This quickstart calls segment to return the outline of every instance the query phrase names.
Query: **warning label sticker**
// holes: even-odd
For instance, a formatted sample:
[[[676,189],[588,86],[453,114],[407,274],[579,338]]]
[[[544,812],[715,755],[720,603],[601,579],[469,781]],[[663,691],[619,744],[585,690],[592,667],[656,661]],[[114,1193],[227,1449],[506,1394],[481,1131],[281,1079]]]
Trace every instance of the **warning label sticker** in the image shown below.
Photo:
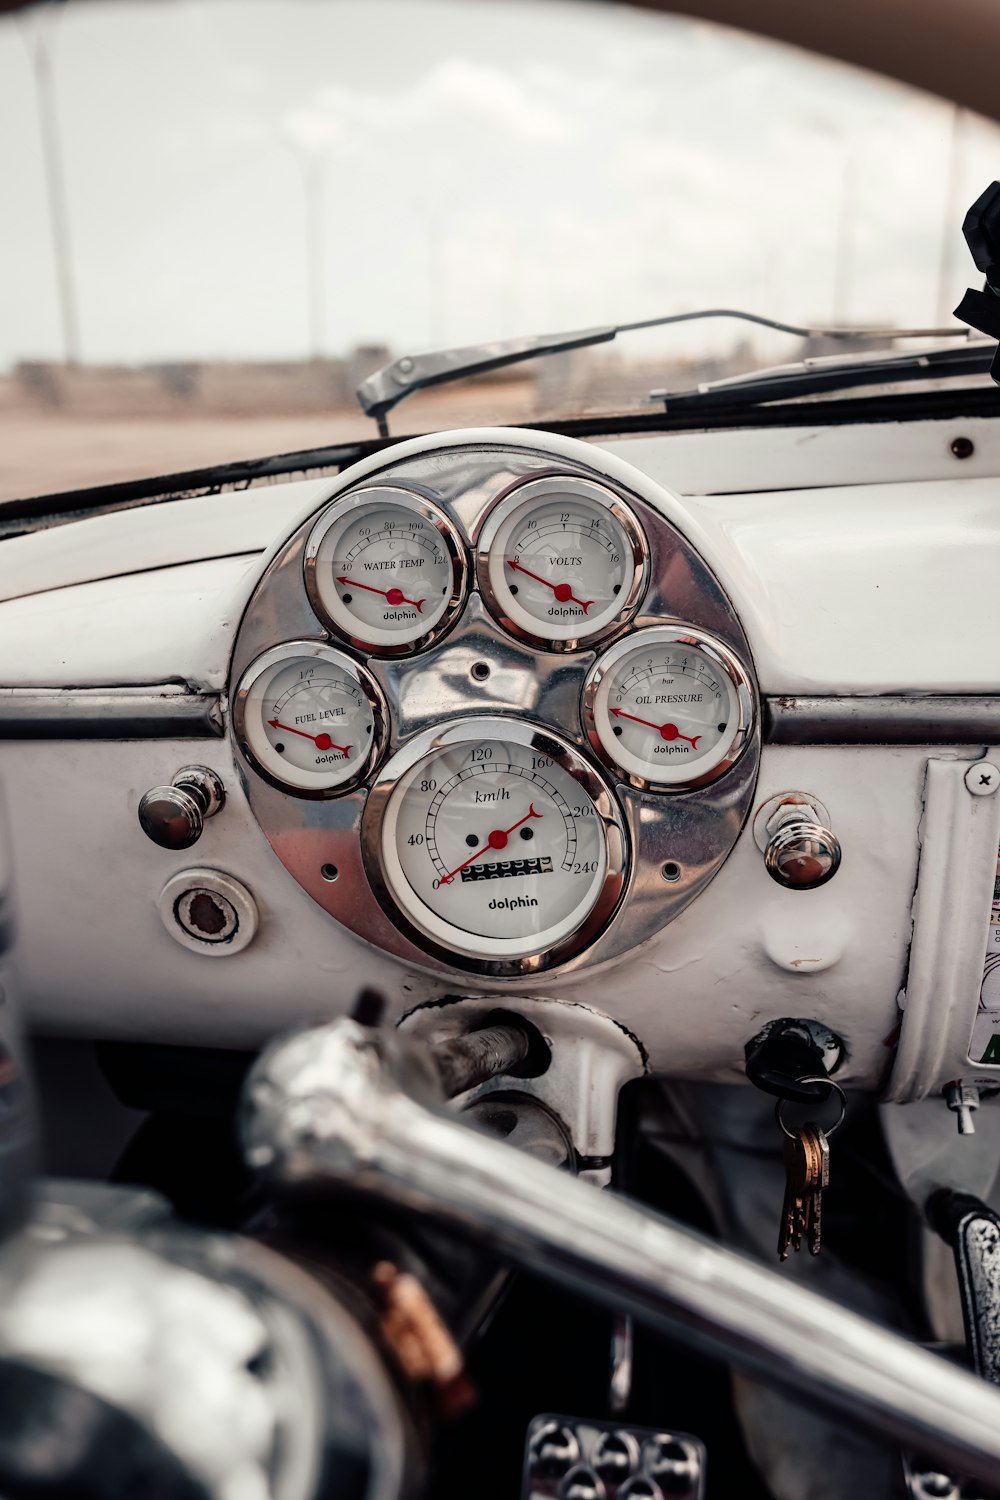
[[[969,1052],[970,1060],[981,1064],[1000,1066],[1000,854],[998,854],[997,869],[994,887],[989,930],[978,1009],[974,1020]]]

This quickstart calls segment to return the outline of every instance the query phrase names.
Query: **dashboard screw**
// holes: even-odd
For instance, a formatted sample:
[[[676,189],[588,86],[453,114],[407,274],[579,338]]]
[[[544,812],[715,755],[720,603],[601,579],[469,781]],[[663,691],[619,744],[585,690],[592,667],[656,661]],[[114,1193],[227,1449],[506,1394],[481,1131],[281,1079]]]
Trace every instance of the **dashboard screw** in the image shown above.
[[[985,796],[994,794],[1000,787],[1000,769],[993,763],[981,760],[971,763],[964,774],[965,785],[973,796]]]
[[[974,444],[971,439],[963,436],[953,439],[950,445],[950,450],[956,459],[963,460],[971,456],[975,452]]]

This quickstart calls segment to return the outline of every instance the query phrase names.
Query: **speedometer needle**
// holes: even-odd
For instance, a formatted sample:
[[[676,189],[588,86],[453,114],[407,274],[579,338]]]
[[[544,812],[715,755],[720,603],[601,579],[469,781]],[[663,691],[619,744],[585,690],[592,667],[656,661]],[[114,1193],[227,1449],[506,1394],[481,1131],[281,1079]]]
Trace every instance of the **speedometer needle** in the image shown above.
[[[530,819],[540,819],[543,815],[535,811],[532,803],[527,814],[505,830],[493,830],[488,836],[486,843],[450,873],[441,878],[440,885],[451,883],[455,876],[481,856],[487,849],[502,850],[506,847],[510,835]]]
[[[698,742],[702,736],[698,735],[693,737],[682,734],[674,724],[669,722],[659,725],[627,713],[615,707],[611,712],[616,717],[625,718],[656,730],[665,741],[672,741],[679,738],[691,744],[692,748],[696,748]]]
[[[270,727],[311,739],[320,751],[334,750],[346,757],[353,746],[349,745],[345,747],[334,744],[329,734],[325,732],[315,735],[283,724],[276,718],[268,721]]]
[[[371,586],[345,575],[337,576],[336,581],[340,584],[362,589],[380,595],[385,598],[391,607],[397,607],[402,604],[406,604],[416,609],[418,613],[422,613],[422,606],[426,599],[414,600],[407,599],[398,587],[394,587],[384,590]]]
[[[594,601],[583,601],[576,598],[573,593],[571,585],[567,583],[553,584],[548,580],[529,570],[515,560],[508,559],[507,564],[511,569],[520,572],[551,589],[557,601],[562,603],[569,602],[576,603],[586,614]]]

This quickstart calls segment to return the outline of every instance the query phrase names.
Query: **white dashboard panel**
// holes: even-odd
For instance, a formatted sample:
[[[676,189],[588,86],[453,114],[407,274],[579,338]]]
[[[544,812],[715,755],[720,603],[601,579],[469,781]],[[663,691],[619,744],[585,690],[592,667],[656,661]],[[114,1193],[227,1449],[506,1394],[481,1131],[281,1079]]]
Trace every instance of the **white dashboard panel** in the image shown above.
[[[74,1034],[252,1047],[281,1026],[346,1011],[365,983],[382,989],[395,1017],[442,994],[442,979],[406,957],[383,954],[321,910],[289,876],[252,816],[228,740],[0,740],[0,774],[10,805],[19,904],[14,960],[36,1025]],[[688,484],[718,437],[637,438],[605,448],[539,433],[514,436],[630,487],[690,540],[736,607],[764,695],[997,694],[993,604],[1000,561],[1000,478],[930,462],[931,479],[914,478],[915,452],[941,442],[941,423],[909,427],[895,469],[885,442],[874,483],[847,476],[850,428],[830,434],[747,434],[744,491],[684,495],[664,489],[671,452],[686,452]],[[791,893],[771,883],[747,825],[720,871],[693,903],[638,947],[589,971],[528,976],[503,988],[604,1011],[635,1033],[657,1070],[678,1076],[733,1080],[742,1076],[743,1046],[772,1017],[806,1014],[839,1032],[846,1044],[843,1080],[879,1088],[890,1070],[907,967],[927,759],[975,759],[982,748],[764,745],[754,806],[792,788],[825,803],[845,854],[838,877],[816,891]],[[188,500],[62,526],[0,547],[10,569],[0,582],[0,688],[120,687],[174,682],[216,694],[225,690],[239,621],[266,567],[327,496],[359,478],[432,448],[510,442],[506,430],[431,437],[390,448],[343,477],[270,487],[260,505],[231,496]],[[158,907],[169,878],[197,865],[217,869],[247,885],[260,908],[260,931],[245,951],[218,958],[185,949],[168,933]],[[135,815],[140,796],[196,758],[220,771],[230,796],[193,851],[170,854],[145,840]],[[740,434],[726,434],[714,481],[739,474]],[[497,993],[485,978],[460,977],[463,992]],[[775,477],[767,492],[748,493],[765,472]],[[778,488],[783,473],[807,488]],[[981,469],[993,466],[985,438]]]
[[[225,680],[235,629],[243,608],[247,581],[256,575],[259,552],[120,576],[21,598],[0,605],[0,686],[62,687],[123,686],[181,681],[193,686],[218,689]]]
[[[174,854],[154,847],[141,835],[136,818],[138,797],[191,758],[190,741],[80,742],[68,756],[59,742],[0,744],[0,778],[7,789],[17,865],[18,918],[14,955],[32,1022],[44,1029],[83,1035],[250,1047],[282,1027],[347,1011],[364,984],[384,991],[394,1017],[442,992],[440,979],[380,955],[309,901],[274,855],[249,813],[226,741],[204,742],[197,755],[221,773],[231,798],[192,850]],[[723,869],[692,906],[642,948],[588,974],[550,975],[505,985],[506,1004],[522,993],[557,999],[607,1012],[637,1035],[655,1068],[669,1075],[736,1081],[741,1075],[744,1044],[772,1017],[806,1014],[828,1023],[847,1041],[843,1079],[875,1088],[888,1068],[908,950],[925,750],[770,747],[764,751],[757,801],[794,785],[825,801],[845,849],[837,880],[812,893],[782,892],[769,878],[747,828]],[[255,896],[261,915],[259,934],[244,952],[221,958],[189,952],[169,935],[158,912],[159,894],[172,875],[195,866],[215,868],[239,879]],[[450,992],[483,993],[491,986],[470,976]]]
[[[653,495],[668,481],[672,452],[692,479],[697,444],[704,445],[706,470],[715,444],[725,445],[732,494],[663,495],[670,517],[704,555],[734,602],[751,642],[761,690],[765,693],[992,693],[998,688],[992,602],[1000,569],[1000,480],[963,469],[951,479],[914,480],[912,450],[922,434],[929,450],[943,443],[940,422],[901,428],[900,449],[883,441],[882,482],[827,487],[830,435],[803,428],[789,446],[789,434],[704,434],[680,439],[639,437],[604,447],[537,434],[554,451],[584,452],[592,466],[620,475],[626,462],[653,476],[646,489]],[[333,479],[268,487],[252,505],[247,496],[206,497],[78,522],[2,544],[9,567],[0,580],[0,686],[137,684],[181,678],[200,688],[220,689],[225,681],[227,648],[255,578],[254,555],[282,538],[338,484]],[[775,482],[784,470],[811,488],[738,491],[740,440],[747,456],[746,476],[762,477],[760,447],[772,444],[767,472]],[[442,441],[442,436],[392,448],[361,467],[368,472],[406,452]],[[73,586],[71,578],[93,579],[103,555],[114,576]],[[962,620],[960,651],[942,620]],[[835,428],[838,445],[848,444],[856,428]],[[130,556],[140,573],[118,577]],[[820,459],[803,468],[801,453]],[[178,564],[180,556],[212,558]],[[240,556],[218,557],[223,545]],[[462,434],[467,441],[497,434]],[[893,461],[906,477],[892,478]]]

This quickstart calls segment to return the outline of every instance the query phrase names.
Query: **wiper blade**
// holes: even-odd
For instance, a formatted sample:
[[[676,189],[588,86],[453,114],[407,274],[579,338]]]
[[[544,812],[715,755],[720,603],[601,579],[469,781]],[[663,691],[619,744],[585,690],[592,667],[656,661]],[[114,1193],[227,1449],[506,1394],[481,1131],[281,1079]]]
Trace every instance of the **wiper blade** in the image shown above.
[[[964,328],[899,329],[884,327],[845,328],[799,326],[737,309],[718,308],[701,310],[557,334],[528,336],[402,357],[381,368],[357,386],[356,396],[364,412],[377,421],[380,435],[388,438],[387,413],[415,391],[485,373],[519,362],[615,340],[619,334],[675,324],[719,318],[742,321],[804,338],[814,337],[879,342],[904,338],[964,337]]]
[[[952,378],[989,372],[995,348],[992,342],[968,341],[957,347],[891,355],[816,358],[700,385],[693,390],[674,392],[659,389],[650,393],[650,399],[662,402],[671,415],[690,411],[747,410],[757,406],[865,386],[893,384],[945,377]]]

